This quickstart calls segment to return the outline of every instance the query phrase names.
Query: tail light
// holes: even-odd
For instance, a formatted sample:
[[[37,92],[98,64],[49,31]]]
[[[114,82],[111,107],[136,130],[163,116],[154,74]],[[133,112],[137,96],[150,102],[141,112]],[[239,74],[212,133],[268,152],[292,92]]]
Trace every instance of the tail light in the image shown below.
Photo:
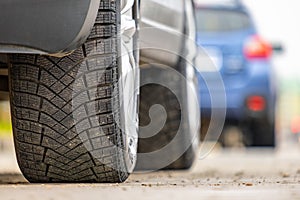
[[[272,48],[270,44],[265,41],[258,36],[256,35],[252,36],[246,41],[244,48],[244,54],[247,59],[267,59],[271,56],[272,52]]]
[[[266,104],[265,98],[261,96],[252,96],[247,99],[247,108],[252,111],[259,112],[265,110]]]

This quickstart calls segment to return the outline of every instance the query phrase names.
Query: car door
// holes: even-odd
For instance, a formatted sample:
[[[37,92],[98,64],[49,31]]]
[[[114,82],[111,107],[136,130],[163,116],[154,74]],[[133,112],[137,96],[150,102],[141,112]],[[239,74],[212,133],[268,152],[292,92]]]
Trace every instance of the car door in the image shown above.
[[[141,6],[140,37],[141,57],[153,60],[158,61],[165,64],[173,66],[178,63],[178,56],[181,53],[183,40],[182,39],[182,33],[184,32],[185,6],[185,0],[141,0]],[[167,52],[172,52],[171,55]]]

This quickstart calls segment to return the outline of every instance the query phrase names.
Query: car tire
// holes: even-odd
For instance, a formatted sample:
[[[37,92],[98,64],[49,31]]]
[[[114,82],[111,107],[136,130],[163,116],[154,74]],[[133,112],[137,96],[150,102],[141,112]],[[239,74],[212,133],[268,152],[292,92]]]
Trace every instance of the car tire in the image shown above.
[[[136,166],[136,170],[178,170],[189,169],[192,165],[196,157],[197,145],[193,145],[194,140],[198,140],[198,138],[193,138],[194,134],[190,134],[188,113],[182,113],[187,111],[188,99],[185,93],[186,89],[186,82],[183,80],[179,80],[170,73],[163,73],[159,67],[155,66],[141,68],[141,80],[148,81],[146,80],[155,77],[171,84],[172,88],[176,88],[178,91],[172,91],[168,88],[162,85],[156,84],[147,84],[140,87],[140,104],[139,108],[140,118],[139,117],[140,128],[146,126],[150,123],[155,123],[150,126],[158,127],[161,122],[165,120],[165,123],[161,129],[152,137],[144,138],[139,137],[138,146],[138,157]],[[153,105],[161,105],[165,110],[166,116],[154,114],[155,118],[155,122],[151,122],[149,115],[149,111]],[[168,145],[167,158],[162,155],[156,156],[150,160],[146,155],[144,158],[143,154],[151,154],[151,152],[156,152]],[[182,135],[180,141],[170,144],[177,134]],[[162,165],[162,161],[168,159],[172,161],[166,165]],[[143,133],[144,136],[148,134],[152,135],[154,133]]]
[[[121,15],[120,1],[110,0],[101,0],[99,9],[95,24],[86,42],[79,48],[70,54],[61,58],[39,55],[17,54],[10,55],[10,91],[12,120],[16,153],[19,166],[24,176],[31,182],[124,182],[135,167],[137,140],[137,129],[130,133],[126,132],[124,117],[127,122],[124,106],[120,104],[125,98],[123,94],[124,84],[119,82],[124,65],[121,58]],[[130,118],[138,119],[136,110]],[[133,99],[137,99],[137,93],[134,93]],[[135,101],[130,101],[135,105]]]
[[[276,142],[275,135],[275,124],[273,120],[272,122],[267,119],[262,119],[264,120],[254,120],[250,122],[249,127],[250,130],[249,130],[252,134],[252,141],[251,146],[256,147],[275,147]]]

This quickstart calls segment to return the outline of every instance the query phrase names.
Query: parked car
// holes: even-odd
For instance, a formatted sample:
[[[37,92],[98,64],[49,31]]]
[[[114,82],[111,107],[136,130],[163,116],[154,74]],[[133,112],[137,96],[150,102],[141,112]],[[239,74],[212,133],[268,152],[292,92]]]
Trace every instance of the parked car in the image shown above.
[[[237,125],[242,129],[243,135],[243,142],[248,146],[275,146],[275,126],[276,94],[276,82],[271,63],[272,49],[271,45],[263,39],[259,35],[248,9],[239,1],[230,0],[217,3],[214,1],[204,1],[198,0],[196,4],[197,40],[199,48],[203,47],[207,54],[211,59],[215,66],[215,70],[202,71],[198,76],[200,88],[199,92],[201,97],[201,113],[203,122],[209,123],[211,109],[217,109],[219,105],[211,106],[211,102],[210,95],[218,93],[221,90],[213,84],[210,85],[210,92],[204,82],[204,78],[213,79],[213,74],[217,73],[221,75],[224,85],[226,97],[226,124],[232,124]],[[225,132],[220,141],[226,135]]]
[[[77,0],[71,1],[63,0],[57,1],[18,0],[14,1],[1,1],[0,6],[0,73],[0,90],[8,92],[10,97],[13,130],[17,159],[23,175],[31,182],[124,182],[136,166],[137,148],[139,144],[139,151],[151,151],[153,145],[171,141],[167,137],[176,135],[176,126],[171,132],[164,130],[153,140],[138,143],[138,118],[139,76],[139,52],[143,63],[151,64],[150,60],[167,64],[182,74],[194,88],[196,77],[190,63],[181,59],[179,55],[188,56],[191,61],[196,51],[196,46],[188,44],[186,37],[196,38],[192,1],[178,0],[174,1],[142,0],[93,0],[87,1]],[[174,114],[166,123],[168,128],[173,124],[183,124],[185,129],[181,128],[179,140],[175,140],[167,154],[154,155],[155,166],[149,164],[147,168],[155,169],[159,166],[165,167],[161,155],[170,158],[169,169],[189,168],[195,159],[196,147],[193,136],[196,117],[187,114],[194,110],[193,104],[187,105],[190,91],[186,82],[176,82],[167,74],[161,74],[161,78],[172,83],[180,95],[176,97],[168,95],[172,92],[156,93],[162,89],[150,86],[140,90],[141,104],[153,103],[146,93],[161,95],[164,103],[169,106],[166,112]],[[153,47],[175,50],[173,54],[163,57],[155,52],[139,51],[138,34],[141,40]],[[137,32],[140,28],[149,27],[156,28],[158,35],[151,35],[146,31]],[[141,71],[141,78],[147,80],[148,68]],[[184,103],[180,105],[172,105],[175,100]],[[140,162],[148,164],[142,156]],[[142,18],[140,26],[138,18]],[[161,38],[166,38],[162,44]],[[147,111],[140,109],[142,113]]]
[[[126,49],[133,49],[137,39],[135,35],[139,8],[137,1],[121,0],[92,0],[88,1],[76,0],[70,1],[64,0],[41,1],[37,0],[0,1],[0,50],[2,54],[1,65],[1,80],[7,79],[7,66],[9,66],[10,97],[13,129],[16,153],[20,169],[25,177],[31,182],[123,182],[134,169],[136,159],[138,118],[136,85],[139,81],[137,70],[138,56]],[[121,77],[129,70],[134,71],[131,81]],[[129,112],[133,121],[129,124]],[[134,123],[135,129],[128,125]]]

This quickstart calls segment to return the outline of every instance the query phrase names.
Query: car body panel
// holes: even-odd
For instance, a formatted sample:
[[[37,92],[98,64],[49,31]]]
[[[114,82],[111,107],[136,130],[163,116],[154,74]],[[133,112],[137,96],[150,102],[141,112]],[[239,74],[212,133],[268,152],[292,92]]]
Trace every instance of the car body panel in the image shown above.
[[[185,0],[143,0],[140,2],[141,10],[140,9],[141,15],[140,25],[141,57],[153,60],[158,61],[165,64],[175,66],[178,61],[178,57],[182,52],[183,45],[184,23],[186,15],[185,14]]]
[[[0,53],[28,53],[51,54],[57,54],[74,50],[84,42],[90,33],[95,21],[99,5],[99,0],[71,0],[73,1],[65,0],[6,0],[0,2]]]

